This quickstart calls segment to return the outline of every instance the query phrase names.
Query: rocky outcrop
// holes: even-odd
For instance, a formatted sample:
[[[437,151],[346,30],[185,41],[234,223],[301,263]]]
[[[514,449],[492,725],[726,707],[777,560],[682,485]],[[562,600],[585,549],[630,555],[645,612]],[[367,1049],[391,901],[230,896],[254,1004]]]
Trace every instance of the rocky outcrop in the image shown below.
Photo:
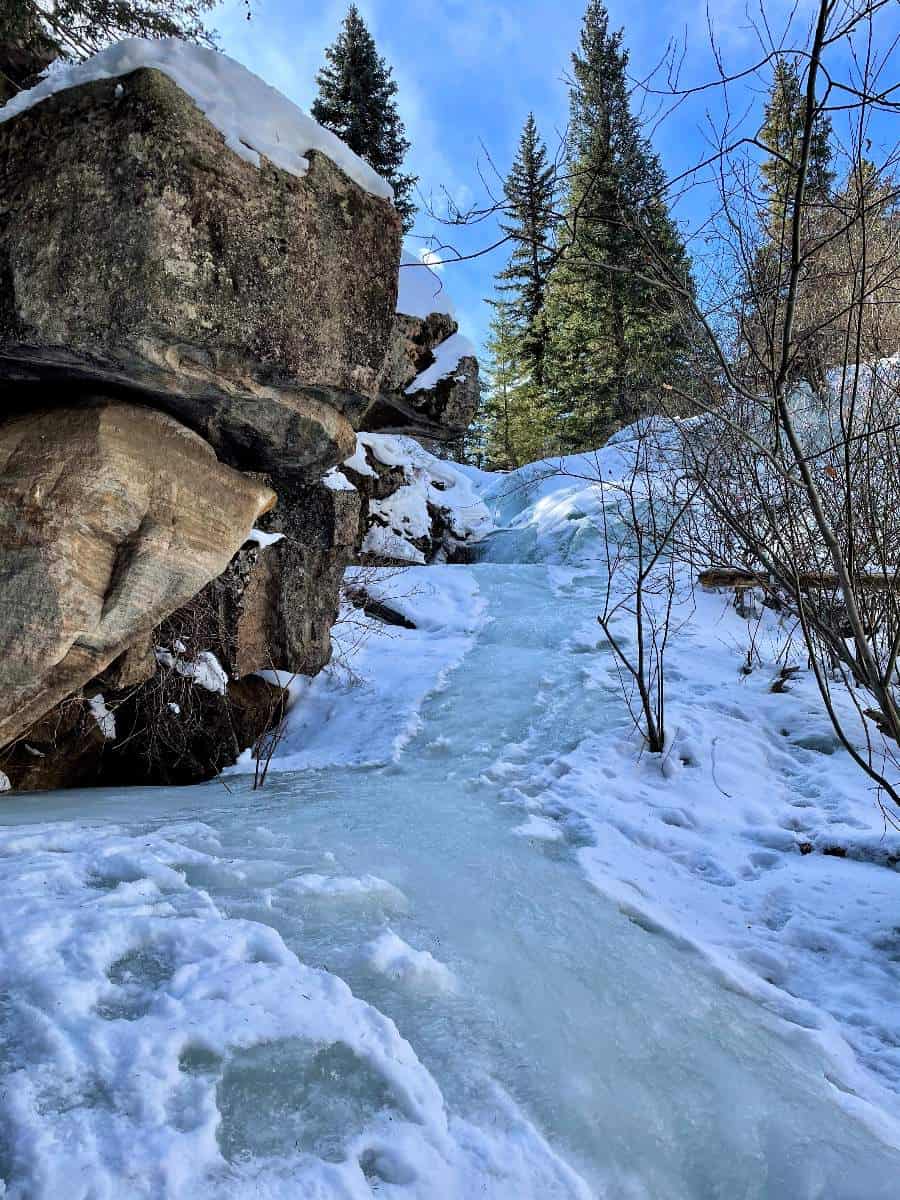
[[[341,584],[345,570],[355,554],[362,499],[355,489],[345,487],[336,489],[322,483],[293,491],[263,523],[265,528],[283,533],[283,538],[264,552],[272,565],[268,569],[277,574],[278,585],[269,592],[275,599],[266,606],[276,661],[288,671],[314,676],[331,658],[331,629],[337,617]]]
[[[0,744],[5,744],[104,669],[223,570],[259,516],[276,502],[271,489],[219,463],[207,443],[164,414],[131,404],[99,401],[79,407],[37,411],[0,425],[0,719]]]
[[[365,417],[365,430],[412,433],[438,444],[459,440],[474,420],[479,400],[478,364],[471,344],[459,334],[457,321],[439,278],[418,260],[405,253],[401,265],[397,308],[381,378],[381,397]]]
[[[328,133],[230,60],[186,44],[131,41],[103,52],[100,68],[66,67],[0,113],[0,770],[17,790],[94,783],[180,783],[208,779],[280,726],[287,694],[258,671],[316,674],[328,661],[344,571],[350,561],[391,562],[387,541],[395,535],[401,562],[451,557],[471,534],[441,500],[441,491],[466,482],[356,443],[356,430],[388,427],[439,439],[460,436],[477,393],[477,363],[467,358],[453,317],[438,306],[395,313],[400,226],[383,181]]]
[[[491,523],[487,510],[464,474],[452,464],[436,457],[411,438],[379,434],[360,434],[357,454],[340,468],[362,497],[356,561],[362,565],[387,566],[468,561],[470,547]]]
[[[60,398],[71,388],[134,389],[196,430],[234,467],[291,474],[324,469],[353,451],[352,424],[360,425],[376,397],[394,316],[400,226],[392,205],[355,184],[324,153],[309,153],[310,169],[300,178],[264,162],[257,168],[226,147],[223,135],[173,81],[156,69],[140,69],[119,80],[109,78],[61,91],[0,126],[0,376],[19,381],[49,381]]]
[[[176,644],[213,653],[230,679],[237,679],[255,671],[276,669],[291,674],[315,675],[331,658],[330,632],[337,615],[341,583],[347,566],[354,558],[358,543],[362,496],[350,486],[336,490],[322,483],[288,492],[275,509],[261,518],[255,540],[242,547],[222,574],[208,584],[191,602],[169,617],[156,632],[156,643],[171,647]]]

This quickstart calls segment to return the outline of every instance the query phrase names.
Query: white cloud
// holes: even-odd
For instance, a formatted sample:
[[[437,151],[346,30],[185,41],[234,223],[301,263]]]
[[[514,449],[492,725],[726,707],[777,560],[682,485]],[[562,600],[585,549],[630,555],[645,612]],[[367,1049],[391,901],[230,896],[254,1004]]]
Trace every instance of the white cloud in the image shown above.
[[[437,271],[443,270],[443,261],[440,254],[427,247],[423,246],[418,250],[418,257],[423,264]]]

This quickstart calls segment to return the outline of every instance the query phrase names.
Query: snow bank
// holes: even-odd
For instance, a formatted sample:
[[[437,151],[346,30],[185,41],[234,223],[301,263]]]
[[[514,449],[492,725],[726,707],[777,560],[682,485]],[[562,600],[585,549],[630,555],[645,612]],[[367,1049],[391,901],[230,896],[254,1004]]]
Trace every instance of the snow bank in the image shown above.
[[[493,539],[486,555],[495,561],[556,563],[587,563],[605,559],[602,545],[606,530],[615,537],[617,521],[613,503],[626,482],[643,487],[643,479],[634,480],[638,444],[658,467],[660,481],[681,462],[679,452],[683,431],[692,426],[692,421],[673,421],[657,418],[644,420],[620,430],[599,450],[541,460],[506,473],[486,473],[473,468],[465,468],[474,486],[490,509],[502,535]]]
[[[82,63],[56,63],[35,87],[17,95],[0,109],[0,122],[7,121],[60,91],[98,80],[123,77],[140,68],[155,68],[166,75],[189,95],[212,124],[222,133],[229,148],[243,159],[259,167],[261,155],[286,172],[301,178],[309,168],[308,152],[322,152],[365,191],[392,201],[392,188],[342,142],[284,96],[241,65],[221,53],[174,38],[156,40],[127,39],[113,45]]]
[[[550,754],[537,720],[533,737],[508,749],[488,772],[502,799],[521,806],[527,819],[513,831],[536,842],[562,835],[574,841],[588,878],[640,925],[702,951],[728,986],[749,994],[791,1023],[812,1031],[839,1068],[841,1086],[895,1111],[896,1100],[883,1098],[883,1086],[900,1093],[900,1011],[886,1000],[900,989],[900,942],[895,915],[900,908],[900,832],[888,825],[865,778],[836,740],[799,646],[791,657],[799,671],[785,692],[771,692],[792,622],[765,607],[750,622],[735,613],[730,595],[691,594],[689,573],[682,571],[666,663],[668,750],[663,759],[641,752],[611,653],[598,628],[604,504],[612,537],[617,484],[627,477],[633,432],[624,431],[598,452],[530,465],[482,485],[502,527],[489,542],[487,558],[549,564],[549,577],[559,597],[584,596],[584,625],[571,630],[537,697],[538,708],[582,713],[569,750]],[[834,693],[846,727],[866,742],[852,702]],[[567,662],[578,664],[577,693],[566,693]],[[630,620],[623,613],[618,630],[626,644],[635,637]],[[753,644],[753,670],[745,674],[748,647]],[[623,583],[613,580],[614,599]]]
[[[399,274],[398,297],[395,311],[399,313],[423,319],[432,313],[440,313],[455,317],[455,309],[444,285],[437,273],[415,256],[405,250],[402,252]]]
[[[333,466],[326,472],[321,481],[326,488],[334,492],[345,491],[356,491],[355,487],[340,470]]]

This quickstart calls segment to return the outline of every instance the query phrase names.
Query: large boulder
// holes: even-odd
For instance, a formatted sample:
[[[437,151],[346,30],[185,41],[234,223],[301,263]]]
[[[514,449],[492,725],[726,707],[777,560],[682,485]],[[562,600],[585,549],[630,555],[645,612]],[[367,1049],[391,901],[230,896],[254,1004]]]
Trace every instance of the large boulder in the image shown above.
[[[248,535],[258,516],[276,503],[270,488],[223,465],[202,439],[165,414],[128,403],[98,399],[89,404],[37,411],[0,425],[0,746],[7,744],[55,706],[109,666],[124,651],[145,641],[155,626],[221,573]]]
[[[259,532],[237,552],[224,571],[189,602],[166,619],[154,633],[155,646],[185,648],[178,652],[195,658],[202,653],[212,653],[230,680],[240,679],[253,672],[273,669],[291,674],[315,675],[329,660],[331,652],[331,628],[337,616],[344,571],[356,554],[362,497],[346,480],[336,490],[331,476],[327,482],[298,488],[279,497],[278,507],[261,518]],[[123,656],[121,670],[127,670],[134,653]],[[100,683],[111,682],[109,672]]]
[[[352,424],[359,425],[377,397],[394,316],[401,227],[391,201],[362,187],[325,153],[309,150],[305,174],[289,173],[262,156],[256,164],[235,151],[187,93],[159,69],[141,68],[119,78],[98,79],[59,91],[0,123],[0,376],[24,384],[51,381],[55,395],[68,402],[76,388],[134,389],[202,434],[230,466],[299,475],[323,469],[353,451]],[[213,67],[226,81],[242,69],[215,54]],[[30,394],[7,388],[6,403],[33,404]]]

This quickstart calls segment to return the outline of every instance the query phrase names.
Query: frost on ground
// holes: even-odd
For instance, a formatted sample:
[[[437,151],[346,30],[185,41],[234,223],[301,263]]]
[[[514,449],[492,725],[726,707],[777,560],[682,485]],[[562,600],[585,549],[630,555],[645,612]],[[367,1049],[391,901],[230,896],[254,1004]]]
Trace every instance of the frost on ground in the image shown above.
[[[0,122],[6,121],[58,92],[98,80],[124,77],[141,68],[155,68],[173,80],[192,100],[224,137],[229,148],[241,158],[259,167],[261,155],[291,175],[303,176],[308,169],[308,151],[323,152],[350,178],[372,194],[393,200],[392,187],[341,141],[276,90],[235,61],[218,52],[174,37],[154,40],[131,38],[118,42],[81,63],[57,62],[35,87],[19,93],[0,109]]]
[[[215,830],[197,821],[141,832],[112,825],[37,824],[0,832],[0,975],[4,983],[0,1129],[0,1193],[14,1200],[128,1198],[329,1197],[370,1200],[372,1195],[459,1200],[472,1196],[587,1197],[587,1192],[532,1129],[482,1131],[449,1112],[437,1084],[390,1019],[359,999],[335,974],[303,964],[269,925],[224,915],[205,888],[233,877],[279,889],[304,888],[323,898],[354,894],[392,901],[397,891],[372,878],[352,881],[304,875],[273,880],[278,864],[238,864],[222,857]],[[386,931],[368,952],[379,969],[444,982],[447,969]]]

